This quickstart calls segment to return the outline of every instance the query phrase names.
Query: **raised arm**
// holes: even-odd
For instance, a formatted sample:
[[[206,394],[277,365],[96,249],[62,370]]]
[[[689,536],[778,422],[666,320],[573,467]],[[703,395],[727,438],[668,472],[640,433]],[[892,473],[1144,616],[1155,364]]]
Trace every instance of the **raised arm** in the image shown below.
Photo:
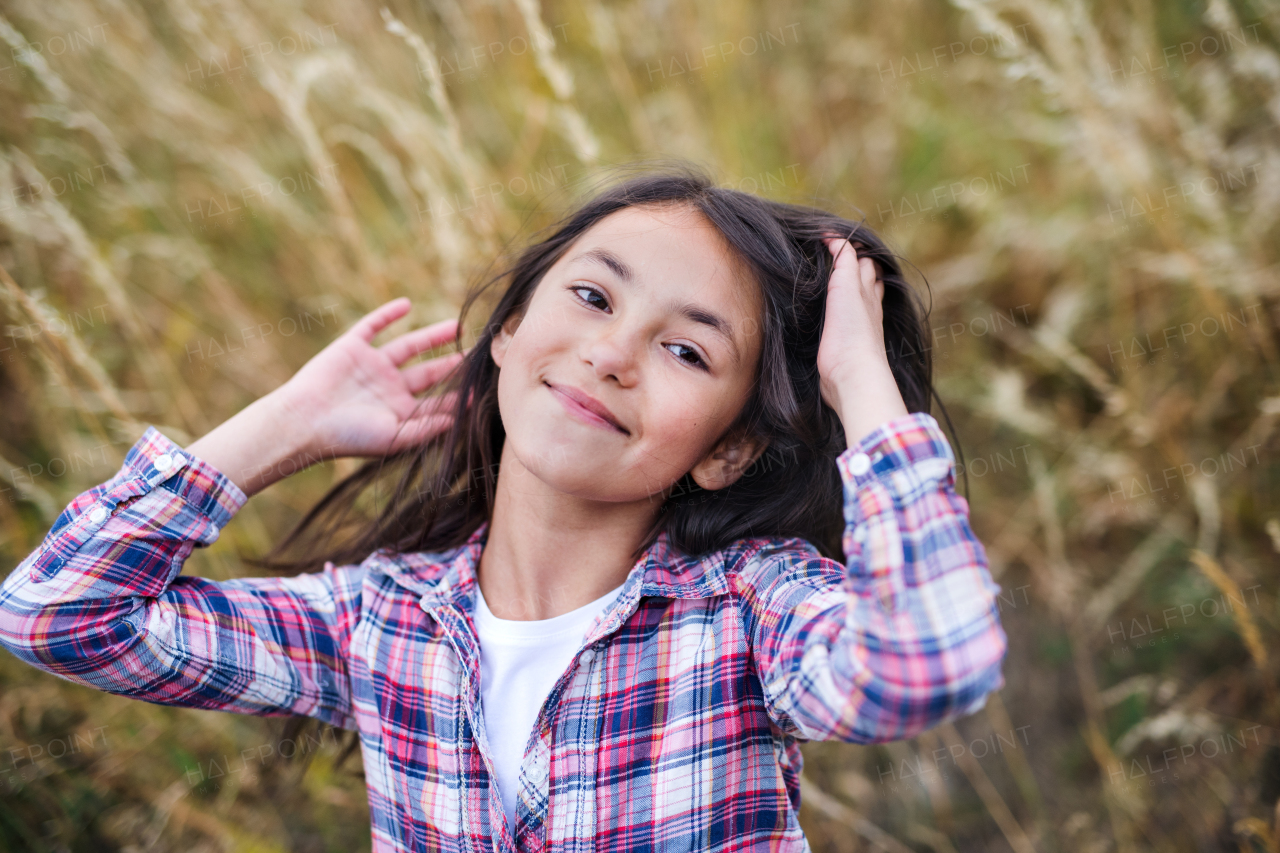
[[[909,738],[941,722],[980,709],[988,694],[1004,685],[1000,667],[1007,646],[995,602],[999,589],[990,577],[984,550],[969,528],[966,502],[954,492],[950,448],[933,417],[917,413],[894,419],[874,430],[838,459],[845,492],[845,567],[814,552],[809,559],[798,558],[794,549],[759,553],[737,577],[754,656],[775,723],[800,738],[867,743]]]
[[[850,445],[837,461],[844,485],[844,566],[813,553],[805,559],[794,548],[758,554],[736,578],[749,638],[772,717],[783,730],[806,739],[878,742],[912,737],[931,726],[981,708],[988,694],[1004,685],[1000,668],[1008,642],[998,620],[997,587],[990,575],[985,551],[970,529],[967,503],[954,492],[954,456],[936,421],[927,413],[908,414],[885,357],[880,304],[884,292],[869,258],[859,262],[847,241],[834,240],[828,245],[836,256],[819,359],[824,399],[840,414]]]
[[[105,691],[165,704],[257,714],[311,714],[339,726],[348,724],[351,705],[341,647],[359,607],[359,576],[352,568],[290,578],[248,579],[220,583],[178,575],[191,550],[211,544],[247,498],[222,474],[151,428],[129,451],[121,470],[110,480],[80,495],[67,507],[40,548],[15,569],[0,588],[0,643],[20,659],[63,678]]]
[[[401,368],[412,356],[454,338],[454,321],[410,332],[377,349],[370,344],[377,331],[408,310],[408,300],[397,300],[374,311],[309,362],[295,377],[184,450],[151,427],[129,451],[117,475],[73,499],[42,543],[0,586],[0,645],[34,666],[85,685],[158,703],[259,714],[307,714],[344,727],[351,723],[345,645],[359,614],[361,571],[352,566],[289,578],[262,578],[217,582],[179,575],[192,549],[212,543],[252,492],[323,457],[384,453],[439,432],[450,422],[443,403],[416,399],[458,363],[454,355]]]

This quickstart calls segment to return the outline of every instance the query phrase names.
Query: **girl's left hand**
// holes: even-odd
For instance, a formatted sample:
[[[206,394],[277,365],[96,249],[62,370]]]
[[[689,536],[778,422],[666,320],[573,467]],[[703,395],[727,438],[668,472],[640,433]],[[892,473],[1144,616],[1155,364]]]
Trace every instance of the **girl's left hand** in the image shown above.
[[[874,262],[869,258],[859,258],[852,244],[846,239],[834,236],[823,240],[834,259],[834,267],[828,287],[824,327],[817,360],[823,400],[840,415],[850,446],[884,422],[908,413],[888,362],[883,334],[883,308],[884,283],[877,278]]]

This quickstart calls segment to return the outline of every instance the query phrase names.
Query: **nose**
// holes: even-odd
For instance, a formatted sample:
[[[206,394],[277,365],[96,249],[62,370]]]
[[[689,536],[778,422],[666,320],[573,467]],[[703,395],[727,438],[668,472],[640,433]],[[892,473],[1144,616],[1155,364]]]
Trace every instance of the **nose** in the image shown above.
[[[597,377],[603,380],[612,380],[622,387],[630,387],[637,382],[641,342],[637,333],[627,329],[621,324],[611,324],[584,342],[581,355],[584,361],[591,366]]]

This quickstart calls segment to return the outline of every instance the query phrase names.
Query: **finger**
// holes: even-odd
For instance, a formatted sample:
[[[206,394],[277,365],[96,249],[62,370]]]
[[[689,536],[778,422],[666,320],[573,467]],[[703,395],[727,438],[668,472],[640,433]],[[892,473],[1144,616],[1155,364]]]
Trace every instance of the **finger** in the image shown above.
[[[451,391],[442,395],[417,399],[412,415],[405,420],[413,420],[432,415],[452,414],[456,411],[459,395],[459,391]]]
[[[413,365],[400,371],[411,393],[417,394],[427,390],[437,384],[451,373],[460,364],[464,357],[463,353],[453,353]]]
[[[843,272],[849,269],[858,262],[857,250],[850,241],[841,237],[832,237],[825,241],[829,251],[831,252],[836,270]]]
[[[448,319],[404,334],[392,340],[380,348],[397,367],[420,353],[428,351],[455,339],[457,334],[458,320]]]
[[[454,421],[452,414],[440,413],[434,413],[426,415],[417,416],[406,421],[398,432],[389,452],[394,453],[415,445],[424,443],[441,434],[450,428]]]
[[[388,325],[406,314],[412,305],[408,297],[401,297],[382,305],[362,317],[353,327],[350,333],[356,335],[367,342],[371,341],[376,335],[380,331]]]
[[[863,257],[859,259],[859,275],[863,287],[869,289],[874,288],[876,281],[876,271],[874,261],[868,257]]]

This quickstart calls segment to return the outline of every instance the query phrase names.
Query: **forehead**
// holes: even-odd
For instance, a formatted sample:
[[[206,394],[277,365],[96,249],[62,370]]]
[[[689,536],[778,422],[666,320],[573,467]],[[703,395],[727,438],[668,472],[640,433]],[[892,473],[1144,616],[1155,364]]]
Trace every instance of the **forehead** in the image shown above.
[[[575,268],[596,265],[582,257],[593,249],[602,248],[618,256],[635,274],[634,286],[665,297],[678,296],[685,301],[715,303],[723,311],[757,316],[761,302],[758,287],[724,237],[699,210],[687,205],[629,207],[606,216],[586,231],[567,251],[556,266],[571,265]]]

